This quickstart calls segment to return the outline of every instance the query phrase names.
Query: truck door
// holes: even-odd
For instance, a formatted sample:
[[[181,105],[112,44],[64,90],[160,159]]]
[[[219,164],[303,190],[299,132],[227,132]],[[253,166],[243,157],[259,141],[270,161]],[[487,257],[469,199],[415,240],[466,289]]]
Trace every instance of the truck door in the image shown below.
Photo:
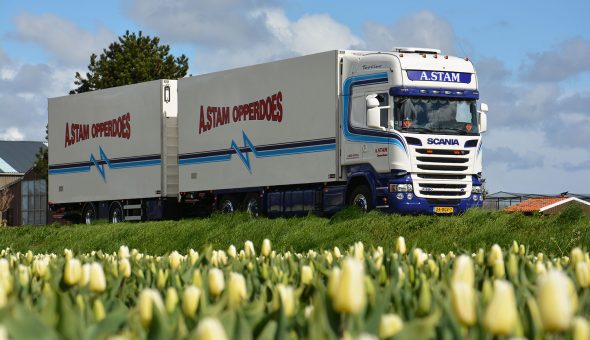
[[[369,103],[372,99],[373,105],[379,105],[374,109],[378,111],[378,118],[373,117],[371,122],[369,110],[371,105],[366,105],[367,125],[367,129],[365,133],[369,136],[367,139],[367,143],[363,143],[362,148],[362,158],[364,162],[371,164],[376,171],[380,173],[384,173],[389,172],[389,155],[387,133],[388,125],[391,118],[391,100],[388,92],[373,92],[369,91],[364,93],[365,102]]]

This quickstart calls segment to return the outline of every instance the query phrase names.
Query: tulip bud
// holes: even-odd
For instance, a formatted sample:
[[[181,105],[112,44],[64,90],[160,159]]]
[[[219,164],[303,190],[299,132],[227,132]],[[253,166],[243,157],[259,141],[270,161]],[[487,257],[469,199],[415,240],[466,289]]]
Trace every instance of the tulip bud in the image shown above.
[[[131,265],[128,259],[126,258],[122,258],[124,259],[119,260],[118,264],[118,268],[119,274],[126,278],[129,278],[131,275]]]
[[[517,241],[513,240],[513,241],[512,245],[510,249],[511,253],[516,254],[518,254],[519,250],[519,245]]]
[[[256,256],[256,253],[254,247],[253,242],[249,240],[247,240],[244,245],[244,249],[245,255],[247,258],[252,258]]]
[[[492,298],[486,309],[483,322],[486,330],[495,335],[503,335],[505,336],[513,334],[516,324],[517,326],[518,316],[516,306],[516,301],[513,287],[508,281],[500,280],[496,280],[494,283],[494,289]]]
[[[535,272],[539,275],[541,275],[546,273],[546,269],[544,264],[542,264],[544,263],[539,261],[535,263]]]
[[[513,252],[508,255],[507,267],[507,271],[511,280],[515,280],[517,278],[518,274],[518,264],[516,256]]]
[[[364,258],[364,247],[363,243],[359,241],[354,244],[354,249],[353,254],[354,252],[354,257],[359,260],[363,260]]]
[[[29,270],[28,266],[27,266],[20,264],[18,266],[18,276],[19,284],[22,286],[28,286],[30,277]]]
[[[209,290],[213,296],[218,296],[221,294],[225,287],[225,283],[224,276],[223,272],[219,269],[215,268],[213,268],[209,270],[208,277],[208,282]]]
[[[494,244],[491,249],[490,253],[488,257],[488,265],[490,266],[494,266],[497,260],[502,260],[503,262],[503,255],[502,250],[499,245],[495,244]]]
[[[309,285],[311,282],[313,278],[313,272],[311,267],[307,265],[303,265],[301,271],[301,283],[304,285]]]
[[[493,265],[493,272],[494,278],[499,279],[500,279],[504,278],[505,274],[505,269],[504,262],[502,258],[496,260]]]
[[[332,265],[333,261],[333,256],[331,252],[325,251],[325,258],[328,264],[331,265]]]
[[[63,279],[66,284],[71,286],[75,285],[80,281],[82,273],[82,267],[80,261],[77,259],[67,259],[64,268],[64,274]]]
[[[197,310],[201,292],[199,288],[191,285],[186,288],[183,294],[182,303],[182,310],[185,316],[189,317],[191,319],[195,317],[196,310]]]
[[[228,247],[227,253],[230,257],[235,258],[237,257],[237,252],[236,248],[233,244]]]
[[[395,252],[401,255],[403,255],[407,252],[406,245],[404,237],[400,236],[399,236],[396,241],[395,248]]]
[[[578,316],[579,317],[575,317],[572,326],[572,340],[586,340],[590,339],[590,324],[585,318]]]
[[[271,243],[269,239],[264,239],[262,244],[261,251],[261,255],[262,255],[266,257],[270,257],[269,256],[271,252]]]
[[[583,288],[587,288],[590,287],[590,268],[587,262],[583,261],[579,261],[575,266],[575,275],[579,285]]]
[[[49,261],[50,260],[46,257],[34,260],[33,265],[33,274],[40,278],[44,278],[48,272]]]
[[[460,255],[455,261],[453,267],[452,280],[453,282],[460,281],[465,283],[470,286],[474,286],[475,278],[473,263],[470,257],[466,255]]]
[[[451,284],[451,300],[453,309],[457,318],[461,324],[467,327],[472,326],[476,321],[475,298],[475,294],[473,286],[471,286],[461,281],[453,281]]]
[[[201,320],[198,324],[196,331],[196,338],[200,340],[227,340],[227,336],[223,327],[221,323],[215,318],[208,317]]]
[[[475,257],[475,261],[478,266],[480,266],[484,265],[485,261],[485,253],[484,249],[480,248],[479,249]]]
[[[90,278],[90,266],[92,266],[88,263],[84,263],[86,264],[82,265],[82,272],[80,280],[78,284],[82,287],[86,286],[89,282]]]
[[[64,257],[66,261],[72,259],[73,257],[73,252],[69,249],[65,248],[67,249],[64,249]]]
[[[357,314],[364,308],[366,301],[366,296],[364,282],[364,270],[363,263],[360,261],[350,257],[345,259],[342,265],[342,269],[336,295],[334,299],[334,309],[338,312],[342,313]]]
[[[164,311],[163,305],[160,294],[157,290],[153,289],[145,289],[140,293],[137,306],[139,311],[140,320],[144,328],[148,328],[151,323],[153,316],[153,311],[154,307],[162,312]]]
[[[286,286],[280,283],[277,287],[283,310],[286,316],[289,317],[293,316],[295,313],[295,305],[294,290],[292,286]]]
[[[490,301],[492,297],[493,293],[493,289],[492,284],[489,279],[485,279],[482,285],[482,290],[481,288],[482,296],[482,301],[484,305],[487,305]]]
[[[340,249],[338,247],[334,247],[334,248],[333,252],[335,257],[338,259],[342,256]]]
[[[524,245],[522,244],[520,245],[519,246],[519,253],[517,253],[521,256],[525,256],[526,254],[526,249]]]
[[[338,287],[340,280],[340,269],[337,267],[333,267],[329,274],[327,288],[328,297],[329,296],[334,300],[336,297],[338,293]]]
[[[247,290],[245,280],[242,274],[232,272],[230,274],[228,286],[229,301],[229,305],[233,307],[239,306],[247,297]]]
[[[192,280],[192,284],[197,287],[202,287],[202,278],[200,270],[198,268],[193,271]]]
[[[168,271],[166,270],[159,269],[157,273],[156,283],[156,287],[159,289],[164,289],[164,286],[165,288],[168,277]]]
[[[102,267],[99,263],[95,262],[91,264],[90,271],[90,275],[89,286],[90,290],[96,293],[102,293],[106,288],[106,282],[104,272]]]
[[[584,261],[584,254],[582,250],[578,247],[576,247],[572,249],[570,254],[572,266],[575,267],[575,265],[579,262]]]
[[[566,330],[570,325],[575,309],[575,303],[570,294],[570,289],[571,282],[567,276],[562,272],[557,270],[552,270],[538,279],[537,299],[543,325],[544,329],[549,332],[558,332]]]
[[[96,321],[100,321],[104,319],[106,314],[105,312],[105,308],[101,300],[100,299],[96,299],[93,304],[93,309],[94,317]]]
[[[541,262],[545,261],[544,260],[544,254],[540,252],[537,255],[537,260]]]
[[[421,281],[420,294],[418,300],[418,307],[417,314],[420,316],[424,316],[429,314],[430,312],[432,301],[432,295],[429,282],[424,275],[421,275]]]
[[[401,318],[396,314],[383,314],[380,319],[379,332],[379,337],[383,339],[391,337],[398,333],[402,330],[403,326],[403,322]]]
[[[123,245],[121,245],[118,251],[118,255],[119,259],[128,259],[130,256],[129,249],[127,246]]]
[[[168,258],[170,266],[170,267],[172,270],[176,270],[180,265],[181,261],[181,257],[182,257],[177,251],[173,251],[173,252],[169,254]]]
[[[165,300],[165,304],[166,310],[169,314],[173,313],[178,303],[179,299],[176,289],[173,287],[168,287],[166,293]]]

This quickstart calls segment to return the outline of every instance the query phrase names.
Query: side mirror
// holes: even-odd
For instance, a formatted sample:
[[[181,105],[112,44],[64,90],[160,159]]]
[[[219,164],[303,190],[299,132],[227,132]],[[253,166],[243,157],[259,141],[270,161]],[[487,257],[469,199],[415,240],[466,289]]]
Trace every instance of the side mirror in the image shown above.
[[[377,94],[371,94],[366,97],[367,119],[367,127],[372,128],[381,129],[380,120],[380,113],[379,100],[376,98]]]
[[[485,103],[481,103],[480,106],[480,110],[478,111],[479,115],[479,133],[483,133],[487,131],[487,119],[488,105]]]

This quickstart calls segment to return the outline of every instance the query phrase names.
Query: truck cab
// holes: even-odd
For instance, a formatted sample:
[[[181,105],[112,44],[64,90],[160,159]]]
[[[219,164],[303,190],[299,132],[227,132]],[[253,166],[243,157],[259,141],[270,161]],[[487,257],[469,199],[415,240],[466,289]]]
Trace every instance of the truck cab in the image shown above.
[[[481,207],[483,200],[482,157],[481,136],[487,129],[487,104],[481,104],[478,111],[478,98],[477,77],[472,63],[467,59],[443,55],[440,50],[417,48],[397,48],[390,52],[341,52],[341,154],[341,178],[348,180],[348,202],[366,208],[376,208],[395,213],[461,213],[472,207]]]

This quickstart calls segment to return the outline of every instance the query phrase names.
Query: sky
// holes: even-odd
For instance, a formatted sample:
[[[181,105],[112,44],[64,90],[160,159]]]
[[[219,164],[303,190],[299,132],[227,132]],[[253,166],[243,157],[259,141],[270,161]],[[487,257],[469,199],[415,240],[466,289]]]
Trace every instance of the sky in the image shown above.
[[[74,87],[75,72],[86,73],[91,53],[99,54],[127,30],[161,38],[161,43],[169,45],[174,56],[185,54],[189,59],[189,74],[195,75],[334,49],[389,50],[395,46],[415,46],[441,49],[446,54],[469,57],[477,70],[481,100],[489,105],[488,130],[484,136],[484,175],[489,193],[498,191],[555,194],[565,191],[590,195],[590,23],[587,18],[590,2],[582,0],[540,2],[528,0],[511,1],[411,0],[362,1],[308,0],[106,0],[90,2],[67,0],[40,1],[28,0],[12,1],[0,0],[0,140],[44,140],[47,120],[47,98],[65,95]]]

